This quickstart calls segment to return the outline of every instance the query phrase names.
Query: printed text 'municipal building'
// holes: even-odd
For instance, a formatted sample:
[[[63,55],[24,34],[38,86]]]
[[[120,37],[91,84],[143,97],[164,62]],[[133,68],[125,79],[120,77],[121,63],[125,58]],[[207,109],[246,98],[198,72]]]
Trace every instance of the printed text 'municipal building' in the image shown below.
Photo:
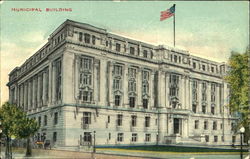
[[[220,63],[192,55],[187,52],[162,46],[156,46],[110,33],[104,29],[66,19],[50,36],[47,43],[39,50],[25,61],[20,67],[16,67],[9,75],[9,81],[8,85],[10,94],[9,98],[11,103],[14,103],[28,113],[31,118],[35,118],[41,127],[33,140],[49,140],[54,148],[78,148],[93,144],[93,134],[95,130],[96,145],[144,145],[167,144],[232,144],[236,139],[233,130],[237,119],[231,115],[228,108],[229,86],[223,80],[227,67],[224,63]]]

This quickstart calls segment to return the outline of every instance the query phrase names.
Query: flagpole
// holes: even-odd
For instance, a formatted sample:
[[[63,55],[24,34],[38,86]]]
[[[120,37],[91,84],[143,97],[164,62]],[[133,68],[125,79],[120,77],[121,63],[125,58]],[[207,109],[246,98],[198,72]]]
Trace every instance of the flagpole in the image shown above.
[[[175,14],[174,12],[173,23],[173,38],[174,48],[175,46]],[[174,3],[174,5],[175,5],[175,4]]]

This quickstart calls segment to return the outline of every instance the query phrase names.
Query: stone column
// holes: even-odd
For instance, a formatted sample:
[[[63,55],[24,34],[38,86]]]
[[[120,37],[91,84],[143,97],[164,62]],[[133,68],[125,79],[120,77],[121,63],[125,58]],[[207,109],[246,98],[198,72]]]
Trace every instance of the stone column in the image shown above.
[[[56,87],[56,80],[55,82],[56,78],[56,64],[54,60],[52,63],[52,89],[51,94],[52,92],[51,96],[52,94],[52,104],[54,105],[56,101],[56,95],[55,97],[56,93],[56,89],[55,91]]]
[[[24,96],[23,100],[24,104],[24,109],[26,112],[27,108],[26,102],[27,92],[26,87],[26,83],[25,81],[23,86],[24,92]]]
[[[138,101],[137,99],[138,102],[137,103],[138,107],[136,108],[141,108],[142,106],[142,70],[141,66],[138,70],[138,72],[137,76],[138,74],[137,79],[137,85],[138,99],[137,97]]]
[[[150,81],[151,81],[150,84],[151,82],[150,86],[151,86],[149,90],[150,90],[150,102],[149,107],[151,107],[151,109],[155,107],[154,100],[155,96],[154,87],[155,79],[154,81],[155,71],[153,71],[152,70],[151,74],[150,78],[151,76]]]
[[[210,115],[211,111],[211,84],[209,81],[207,84],[207,111]]]
[[[160,88],[159,86],[160,92],[159,91],[160,101],[160,107],[161,107],[165,108],[166,106],[166,81],[165,83],[166,79],[166,76],[164,71],[163,70],[159,70],[159,78],[158,82],[159,80],[159,84]]]
[[[129,107],[128,104],[129,106],[128,102],[129,104],[128,93],[128,66],[126,63],[124,66],[124,70],[123,73],[124,71],[123,80],[123,89],[122,87],[123,91],[123,106],[127,108]]]
[[[27,100],[27,102],[28,110],[32,109],[31,108],[30,98],[31,96],[31,80],[28,80],[27,87],[28,91],[27,96],[28,94]]]
[[[46,88],[47,90],[46,85],[48,81],[46,81],[46,71],[43,71],[42,76],[43,76],[42,80],[43,78],[42,84],[43,82],[43,91],[42,102],[42,106],[46,105]]]
[[[186,90],[185,86],[186,88],[185,83],[185,75],[182,75],[181,78],[181,86],[179,90],[181,91],[181,99],[180,97],[181,105],[181,109],[185,109],[186,104],[185,101],[185,90],[186,92],[185,88]]]
[[[34,110],[37,106],[35,102],[35,98],[37,98],[35,96],[37,89],[35,86],[35,75],[32,80],[33,81],[32,84],[33,89],[32,90],[32,98],[33,108]]]
[[[48,71],[49,78],[48,83],[49,85],[48,90],[49,88],[48,93],[48,97],[47,101],[49,102],[47,102],[49,106],[50,105],[52,101],[52,86],[53,88],[52,83],[52,72],[53,66],[52,68],[52,63],[50,60],[49,65],[49,70],[48,68],[49,73]]]
[[[170,107],[170,96],[169,91],[170,87],[169,89],[170,80],[169,82],[170,77],[170,73],[169,72],[165,72],[165,84],[166,90],[165,88],[165,93],[166,107]]]
[[[185,109],[188,110],[190,109],[190,102],[189,101],[191,97],[190,90],[189,92],[190,88],[189,83],[189,78],[190,77],[186,76],[185,81]]]
[[[37,92],[36,90],[37,94],[37,105],[38,109],[41,105],[39,104],[41,104],[40,101],[40,95],[41,91],[40,93],[41,85],[40,86],[41,79],[40,74],[38,74],[37,77]]]
[[[107,105],[107,89],[108,91],[107,87],[108,83],[107,85],[107,75],[108,77],[107,70],[107,62],[105,58],[105,60],[103,59],[101,60],[100,61],[100,80],[99,78],[100,82],[100,105],[105,106]]]
[[[76,103],[79,99],[79,83],[80,67],[80,60],[79,56],[76,56],[75,54],[74,59],[74,81],[73,79],[74,85],[73,84],[74,90],[74,98],[76,101]]]
[[[198,87],[197,92],[198,90],[197,95],[197,102],[198,100],[197,107],[197,113],[203,112],[202,111],[202,107],[201,103],[202,99],[202,90],[201,92],[202,88],[202,81],[199,80],[198,83]]]
[[[157,101],[157,107],[160,108],[162,107],[162,99],[161,101],[162,95],[162,87],[161,89],[162,85],[162,79],[161,81],[162,75],[161,76],[162,73],[160,69],[158,72],[158,77],[157,88],[157,92],[158,100],[157,98],[158,103]]]
[[[189,85],[189,108],[188,109],[192,111],[193,95],[192,92],[192,80],[190,79],[188,83]]]
[[[220,114],[220,107],[219,109],[220,105],[220,97],[219,99],[220,95],[219,92],[220,94],[219,89],[220,86],[217,82],[216,84],[216,88],[215,92],[216,90],[215,94],[215,98],[216,108],[215,107],[216,111],[215,113],[218,114],[216,115]]]
[[[99,63],[98,62],[100,61],[94,60],[94,75],[93,79],[94,89],[94,103],[97,104],[98,104],[99,100],[98,99],[98,93],[99,91],[98,86],[98,82],[99,78],[97,77],[99,77],[98,73],[99,67]]]
[[[114,102],[113,91],[113,74],[112,76],[113,69],[113,64],[110,60],[109,63],[108,67],[109,77],[109,104],[111,107],[114,106]]]

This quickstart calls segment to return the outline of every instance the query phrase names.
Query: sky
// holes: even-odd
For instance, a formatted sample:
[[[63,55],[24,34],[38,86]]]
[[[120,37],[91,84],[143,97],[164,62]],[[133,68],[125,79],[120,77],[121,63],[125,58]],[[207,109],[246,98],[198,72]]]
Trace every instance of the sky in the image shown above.
[[[1,28],[0,35],[1,44],[0,44],[1,96],[1,103],[8,101],[8,88],[5,86],[8,81],[8,75],[11,70],[25,62],[25,60],[37,51],[47,40],[49,35],[63,22],[68,19],[90,24],[105,29],[110,32],[142,41],[156,45],[162,45],[173,46],[173,17],[160,22],[160,12],[165,10],[176,4],[175,22],[176,26],[176,48],[187,50],[190,54],[211,59],[220,62],[227,62],[231,51],[244,52],[249,42],[249,2],[245,1],[149,1],[61,1],[41,1],[37,2],[33,1],[5,1],[0,3]],[[18,12],[12,11],[12,8],[40,8],[43,12]],[[46,12],[45,8],[71,8],[73,12]]]

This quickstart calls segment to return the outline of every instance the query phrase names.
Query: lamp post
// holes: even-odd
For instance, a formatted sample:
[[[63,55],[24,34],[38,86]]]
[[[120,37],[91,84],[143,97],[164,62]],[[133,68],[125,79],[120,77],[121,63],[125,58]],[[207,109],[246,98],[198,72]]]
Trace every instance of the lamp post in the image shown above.
[[[241,159],[243,159],[243,153],[242,149],[243,139],[243,133],[245,132],[245,128],[243,127],[241,127],[240,129],[240,133],[241,147],[241,152],[240,157],[241,155]]]

